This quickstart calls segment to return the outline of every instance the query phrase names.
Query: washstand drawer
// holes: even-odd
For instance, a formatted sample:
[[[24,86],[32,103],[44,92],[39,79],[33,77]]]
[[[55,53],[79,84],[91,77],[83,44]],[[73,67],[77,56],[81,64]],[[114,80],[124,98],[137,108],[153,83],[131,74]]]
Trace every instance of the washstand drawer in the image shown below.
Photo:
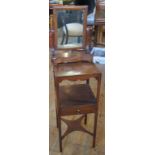
[[[86,105],[88,106],[83,106],[69,107],[61,108],[60,112],[62,116],[63,115],[74,115],[81,114],[94,113],[97,109],[96,105]]]

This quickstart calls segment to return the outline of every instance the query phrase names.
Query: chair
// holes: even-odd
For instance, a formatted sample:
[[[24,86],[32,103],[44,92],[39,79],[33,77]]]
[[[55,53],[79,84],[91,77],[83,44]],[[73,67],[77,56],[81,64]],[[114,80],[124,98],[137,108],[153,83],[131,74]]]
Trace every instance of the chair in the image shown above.
[[[68,44],[69,38],[70,37],[75,37],[79,40],[77,41],[80,42],[80,37],[82,37],[83,33],[83,26],[82,21],[81,17],[82,19],[81,13],[83,13],[75,10],[69,10],[71,11],[66,11],[64,15],[64,12],[60,12],[58,15],[58,20],[60,17],[59,27],[62,26],[62,31],[63,31],[61,44],[63,45],[65,40],[65,44]]]
[[[93,36],[93,31],[95,23],[95,14],[96,6],[95,8],[96,4],[96,0],[74,0],[74,4],[77,5],[86,5],[88,6],[88,10],[87,23],[87,28],[89,32],[91,37],[89,39],[88,37],[89,46],[88,44],[90,50],[93,46],[93,39],[92,34]]]
[[[54,35],[55,39],[54,44],[54,52],[52,56],[51,60],[53,64],[54,80],[56,100],[56,113],[57,125],[59,133],[59,142],[60,152],[62,152],[62,140],[69,134],[74,131],[80,131],[85,132],[93,137],[93,147],[95,147],[96,134],[99,103],[100,92],[101,78],[101,72],[97,68],[92,62],[92,56],[85,51],[85,47],[86,33],[86,18],[87,6],[64,6],[62,7],[55,7],[53,11],[54,11],[54,23],[55,21],[54,29],[55,33]],[[77,10],[82,12],[83,20],[83,30],[81,46],[74,48],[61,48],[59,40],[58,42],[59,37],[57,32],[59,23],[57,24],[59,21],[58,14],[60,10],[67,11],[73,10],[71,11]],[[91,113],[95,114],[94,115],[94,127],[93,132],[86,130],[84,126],[81,125],[81,122],[84,118],[85,126],[87,123],[87,115]],[[94,77],[97,81],[97,90],[96,94],[93,93],[89,84],[89,79]],[[60,85],[60,83],[65,80],[74,81],[80,80],[85,82],[82,84],[64,85]],[[75,115],[81,116],[75,120],[68,120],[63,118],[63,116],[70,116]],[[62,136],[61,121],[65,122],[68,128]]]

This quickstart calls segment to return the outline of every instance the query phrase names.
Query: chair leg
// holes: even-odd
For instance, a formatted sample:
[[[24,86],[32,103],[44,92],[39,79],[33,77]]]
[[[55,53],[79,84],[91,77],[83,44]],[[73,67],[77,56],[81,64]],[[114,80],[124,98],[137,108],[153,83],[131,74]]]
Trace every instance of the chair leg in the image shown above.
[[[80,37],[78,35],[77,40],[77,42],[80,43]]]
[[[66,40],[65,44],[68,44],[68,34],[66,34]]]
[[[58,123],[59,137],[59,142],[60,152],[62,152],[62,142],[61,129],[61,117],[59,115],[58,119]]]
[[[58,116],[56,112],[56,121],[57,127],[57,129],[59,124],[58,123]]]
[[[65,34],[63,34],[62,41],[61,40],[61,45],[63,45],[65,37]]]
[[[95,115],[94,118],[94,128],[93,141],[93,147],[95,147],[96,139],[96,135],[97,123],[97,112],[93,115]]]
[[[85,114],[84,124],[86,125],[87,123],[87,114]]]
[[[86,125],[87,123],[87,114],[85,114],[84,124]],[[86,84],[89,84],[89,79],[87,79],[86,82]]]

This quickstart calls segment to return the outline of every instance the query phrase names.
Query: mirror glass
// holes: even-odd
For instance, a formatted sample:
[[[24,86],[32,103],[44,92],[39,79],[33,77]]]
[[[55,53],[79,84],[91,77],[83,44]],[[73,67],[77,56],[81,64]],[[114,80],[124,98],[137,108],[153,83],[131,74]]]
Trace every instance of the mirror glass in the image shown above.
[[[57,16],[57,47],[60,48],[67,48],[65,49],[74,48],[81,48],[83,43],[83,30],[84,32],[83,23],[83,11],[81,10],[65,10],[61,9],[63,10],[57,10],[56,14]]]

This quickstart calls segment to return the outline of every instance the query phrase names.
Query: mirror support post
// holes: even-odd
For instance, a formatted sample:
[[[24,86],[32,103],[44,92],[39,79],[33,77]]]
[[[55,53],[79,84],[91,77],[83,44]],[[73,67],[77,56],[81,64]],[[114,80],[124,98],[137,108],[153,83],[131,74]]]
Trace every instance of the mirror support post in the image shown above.
[[[55,54],[54,40],[54,34],[55,32],[53,28],[50,32],[50,40],[48,41],[50,41],[49,45],[50,43],[50,50],[51,48],[50,52],[51,50],[51,55],[54,56]]]

